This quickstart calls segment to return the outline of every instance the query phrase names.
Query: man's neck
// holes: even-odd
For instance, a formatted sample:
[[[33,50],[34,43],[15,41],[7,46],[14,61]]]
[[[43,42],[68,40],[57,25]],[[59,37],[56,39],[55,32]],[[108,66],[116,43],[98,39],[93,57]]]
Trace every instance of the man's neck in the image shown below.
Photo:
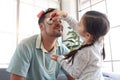
[[[52,51],[56,43],[56,39],[54,38],[46,37],[42,37],[42,43],[44,47],[48,52]]]

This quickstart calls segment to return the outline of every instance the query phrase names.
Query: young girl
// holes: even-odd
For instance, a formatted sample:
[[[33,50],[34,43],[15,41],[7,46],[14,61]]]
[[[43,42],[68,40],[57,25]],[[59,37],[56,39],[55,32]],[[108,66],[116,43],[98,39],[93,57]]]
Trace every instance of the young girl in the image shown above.
[[[77,49],[72,51],[66,55],[53,55],[49,56],[52,57],[50,58],[60,63],[65,70],[76,80],[104,80],[101,69],[103,59],[105,58],[105,55],[103,41],[105,35],[106,35],[110,28],[109,26],[109,22],[106,16],[103,14],[99,12],[95,11],[89,11],[84,14],[81,19],[79,23],[78,23],[70,17],[66,13],[62,11],[58,11],[57,14],[62,15],[62,17],[70,24],[68,25],[74,26],[72,25],[76,26],[76,29],[79,34],[84,40],[83,44]]]

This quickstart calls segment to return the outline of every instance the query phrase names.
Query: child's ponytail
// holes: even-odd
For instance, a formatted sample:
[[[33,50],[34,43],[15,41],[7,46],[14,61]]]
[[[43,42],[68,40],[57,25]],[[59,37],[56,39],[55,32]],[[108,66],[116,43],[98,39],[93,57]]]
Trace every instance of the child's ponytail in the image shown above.
[[[74,50],[67,54],[66,54],[64,59],[69,59],[68,63],[69,62],[70,64],[71,60],[73,65],[73,63],[75,54],[79,51],[77,50],[80,50],[86,47],[88,47],[94,44],[92,42],[91,44],[81,45],[78,49]]]

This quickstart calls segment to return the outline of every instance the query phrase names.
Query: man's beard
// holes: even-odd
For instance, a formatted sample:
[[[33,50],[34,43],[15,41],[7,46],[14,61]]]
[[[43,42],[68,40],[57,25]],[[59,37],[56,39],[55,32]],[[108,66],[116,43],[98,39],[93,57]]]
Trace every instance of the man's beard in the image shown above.
[[[63,32],[63,31],[58,32],[60,33],[54,32],[50,34],[46,32],[46,34],[52,37],[57,37],[55,38],[62,36]]]
[[[44,24],[45,28],[45,33],[50,36],[53,37],[57,37],[55,38],[62,36],[63,32],[63,29],[60,29],[60,31],[57,31],[54,27],[55,31],[54,29],[53,32],[48,33],[47,29],[46,31],[46,26]],[[60,27],[61,27],[61,26],[60,25]]]

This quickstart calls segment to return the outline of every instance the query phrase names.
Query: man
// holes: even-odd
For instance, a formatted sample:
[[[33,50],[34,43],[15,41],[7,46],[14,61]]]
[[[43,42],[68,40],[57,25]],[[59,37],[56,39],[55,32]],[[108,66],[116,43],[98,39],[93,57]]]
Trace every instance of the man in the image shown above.
[[[11,77],[10,75],[11,80],[56,80],[57,77],[60,70],[62,70],[61,66],[57,63],[49,58],[51,54],[56,54],[61,55],[65,53],[68,53],[69,51],[57,38],[61,36],[63,31],[63,27],[61,23],[61,21],[59,17],[54,15],[54,16],[51,17],[51,13],[55,11],[55,9],[49,8],[49,9],[45,11],[41,11],[39,15],[38,14],[39,20],[38,22],[41,33],[39,35],[35,35],[22,41],[21,42],[17,47],[15,52],[13,56],[9,66],[7,70],[7,71],[11,73]],[[72,78],[68,75],[67,76],[68,78]],[[52,18],[54,17],[55,17],[53,21]]]

